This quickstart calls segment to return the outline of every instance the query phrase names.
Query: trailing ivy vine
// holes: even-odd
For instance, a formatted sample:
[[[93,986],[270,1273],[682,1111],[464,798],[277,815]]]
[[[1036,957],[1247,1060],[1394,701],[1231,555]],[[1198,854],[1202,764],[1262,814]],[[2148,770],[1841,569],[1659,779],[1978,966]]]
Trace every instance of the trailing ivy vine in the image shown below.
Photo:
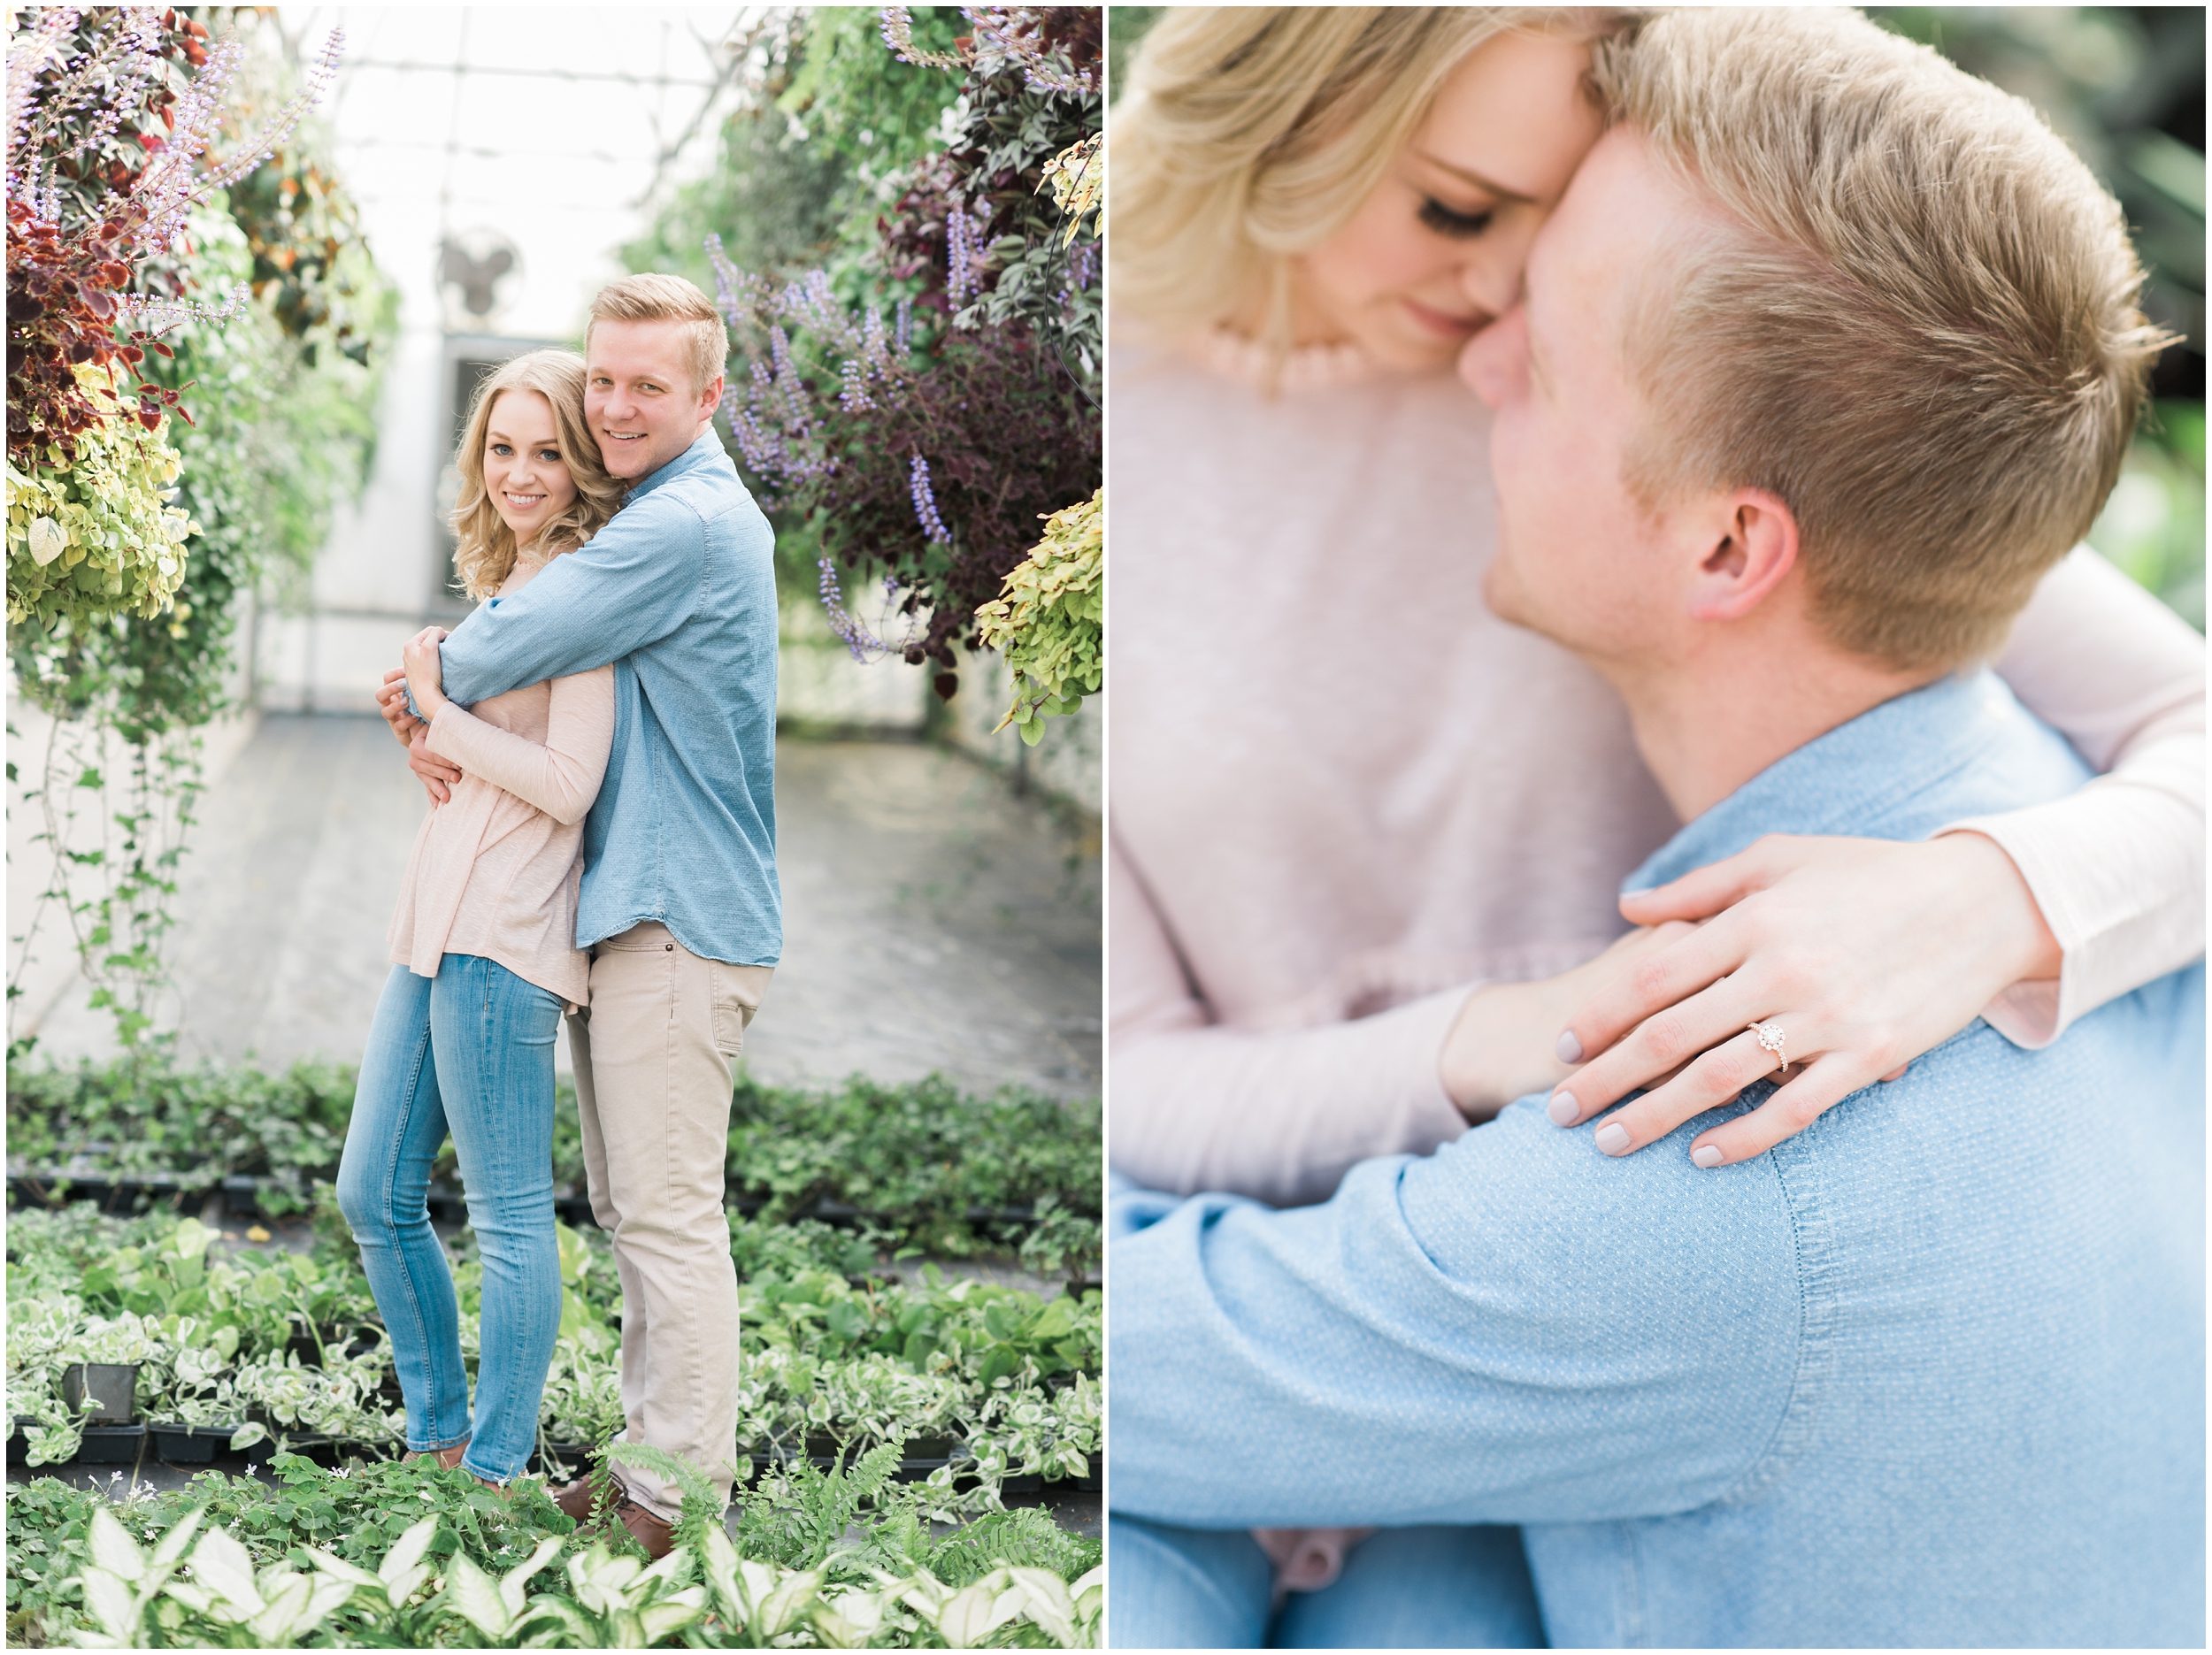
[[[357,490],[366,473],[380,355],[396,331],[396,294],[371,259],[320,134],[297,126],[334,63],[334,46],[302,69],[271,50],[277,33],[252,12],[148,13],[111,28],[107,13],[20,13],[12,46],[47,44],[47,67],[27,80],[27,123],[12,131],[10,183],[11,404],[16,411],[15,362],[38,356],[12,303],[18,285],[60,280],[17,257],[42,227],[62,253],[89,238],[116,255],[71,291],[113,334],[54,348],[91,353],[79,373],[109,374],[104,351],[137,378],[138,415],[74,428],[75,460],[50,444],[19,462],[11,423],[10,655],[19,692],[50,722],[25,773],[10,762],[11,806],[32,813],[41,864],[25,930],[10,939],[10,1054],[20,1056],[17,1007],[40,936],[63,929],[127,1052],[157,1042],[172,900],[201,784],[201,730],[234,703],[239,674],[234,638],[242,610],[277,577],[305,570],[322,542],[334,502]],[[93,465],[102,450],[139,429],[147,494],[171,539],[104,531],[72,496],[105,500],[111,514],[134,495],[104,487]],[[227,153],[217,141],[229,97],[248,80],[279,114]],[[50,310],[27,325],[52,330]]]

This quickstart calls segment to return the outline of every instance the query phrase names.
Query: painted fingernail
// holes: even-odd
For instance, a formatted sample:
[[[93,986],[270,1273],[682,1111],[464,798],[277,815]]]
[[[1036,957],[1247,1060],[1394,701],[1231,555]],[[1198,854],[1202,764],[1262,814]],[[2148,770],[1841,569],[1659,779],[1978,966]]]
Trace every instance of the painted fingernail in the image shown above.
[[[1581,1111],[1578,1102],[1571,1093],[1563,1091],[1554,1093],[1547,1107],[1548,1116],[1555,1124],[1563,1127],[1572,1125],[1579,1117]]]
[[[1625,1151],[1630,1145],[1630,1134],[1627,1129],[1617,1122],[1609,1122],[1595,1133],[1596,1146],[1608,1154],[1617,1154]]]
[[[1564,1063],[1572,1064],[1581,1062],[1583,1056],[1583,1048],[1578,1038],[1571,1029],[1559,1034],[1555,1045],[1555,1053],[1559,1061]]]
[[[1717,1145],[1707,1145],[1698,1146],[1693,1150],[1691,1158],[1695,1165],[1701,1168],[1709,1168],[1722,1165],[1724,1159],[1723,1152]]]

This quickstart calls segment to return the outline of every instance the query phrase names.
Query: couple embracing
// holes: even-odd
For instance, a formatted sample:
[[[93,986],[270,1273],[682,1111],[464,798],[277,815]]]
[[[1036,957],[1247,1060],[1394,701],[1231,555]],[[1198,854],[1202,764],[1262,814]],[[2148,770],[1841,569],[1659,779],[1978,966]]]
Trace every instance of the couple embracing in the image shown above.
[[[2204,1544],[2202,642],[2077,545],[2117,475],[2158,346],[2118,206],[2027,108],[1849,12],[1406,9],[1171,12],[1145,42],[1117,116],[1115,302],[1148,336],[1114,372],[1115,619],[1110,1633],[1118,1646],[2203,1644]]]
[[[480,387],[457,456],[457,570],[478,608],[449,634],[432,627],[412,639],[379,698],[431,796],[389,935],[392,962],[362,1065],[337,1190],[391,1341],[411,1452],[503,1490],[527,1465],[562,1310],[551,1179],[555,1041],[566,1012],[593,1216],[611,1234],[623,1294],[621,1390],[626,1437],[688,1460],[727,1498],[737,1426],[738,1302],[722,1195],[733,1065],[781,949],[772,791],[777,632],[771,533],[710,424],[723,392],[724,325],[703,294],[680,277],[646,273],[611,284],[594,300],[584,355],[542,349],[503,364]],[[483,1268],[480,1359],[472,1406],[451,1276],[425,1207],[430,1168],[451,1131]],[[647,1467],[626,1464],[556,1495],[572,1518],[620,1522],[655,1556],[667,1552],[681,1490]]]

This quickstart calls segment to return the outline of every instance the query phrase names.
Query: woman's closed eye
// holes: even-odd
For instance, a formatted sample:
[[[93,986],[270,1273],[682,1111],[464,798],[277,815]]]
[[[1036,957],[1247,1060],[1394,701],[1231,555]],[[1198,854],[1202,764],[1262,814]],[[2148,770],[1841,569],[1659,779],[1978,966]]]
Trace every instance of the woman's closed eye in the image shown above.
[[[1425,199],[1417,216],[1424,226],[1437,234],[1455,239],[1470,239],[1482,234],[1491,226],[1494,218],[1494,209],[1487,208],[1471,213],[1458,211],[1431,197]]]

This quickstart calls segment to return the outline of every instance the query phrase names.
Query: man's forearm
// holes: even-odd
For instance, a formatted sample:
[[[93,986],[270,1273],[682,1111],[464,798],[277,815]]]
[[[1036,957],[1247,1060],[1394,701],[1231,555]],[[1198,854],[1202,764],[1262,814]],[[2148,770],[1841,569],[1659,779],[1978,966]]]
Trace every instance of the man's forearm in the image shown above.
[[[1111,1245],[1117,1302],[1109,1354],[1116,1509],[1198,1527],[1597,1521],[1687,1509],[1722,1493],[1757,1459],[1786,1405],[1796,1359],[1799,1308],[1788,1214],[1761,1172],[1724,1191],[1686,1163],[1609,1161],[1521,1104],[1430,1158],[1363,1162],[1326,1205],[1279,1214],[1232,1198],[1200,1197]],[[1754,1238],[1725,1260],[1712,1257],[1715,1232]],[[1686,1338],[1682,1319],[1701,1306],[1715,1313]]]

